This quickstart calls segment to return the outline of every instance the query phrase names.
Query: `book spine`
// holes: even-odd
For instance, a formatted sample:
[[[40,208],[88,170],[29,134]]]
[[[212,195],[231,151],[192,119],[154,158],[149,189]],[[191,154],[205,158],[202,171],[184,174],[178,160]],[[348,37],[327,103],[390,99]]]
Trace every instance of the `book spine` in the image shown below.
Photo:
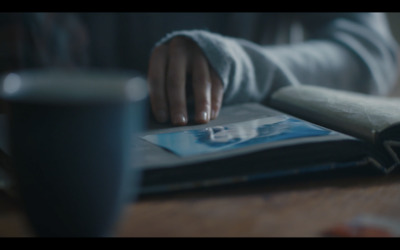
[[[400,155],[399,157],[400,149],[400,142],[398,141],[391,140],[387,140],[383,142],[383,145],[386,151],[391,158],[392,158],[393,162],[391,165],[385,166],[375,159],[371,157],[368,158],[369,162],[379,169],[383,171],[386,174],[388,174],[395,170],[396,168],[400,166]]]
[[[306,173],[319,172],[345,168],[364,166],[370,163],[370,159],[362,159],[362,160],[347,162],[335,163],[331,163],[316,165],[288,170],[284,170],[265,173],[260,173],[249,175],[238,176],[221,178],[198,181],[192,181],[170,184],[165,184],[150,186],[152,185],[141,187],[140,194],[144,195],[148,194],[178,191],[199,188],[212,187],[231,184],[235,184],[248,182],[255,181],[271,179],[281,177],[296,175]]]

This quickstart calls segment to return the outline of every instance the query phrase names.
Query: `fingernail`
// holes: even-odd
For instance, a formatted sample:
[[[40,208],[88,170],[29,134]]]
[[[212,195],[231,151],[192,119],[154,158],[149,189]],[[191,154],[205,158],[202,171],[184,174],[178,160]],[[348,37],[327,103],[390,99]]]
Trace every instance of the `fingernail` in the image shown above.
[[[167,113],[163,110],[159,110],[157,113],[156,117],[159,122],[164,123],[166,122],[168,118]]]
[[[176,116],[175,114],[172,120],[173,124],[178,125],[185,125],[187,122],[186,116],[185,116],[182,114],[177,114]]]
[[[215,119],[216,118],[216,114],[215,110],[212,110],[211,113],[211,119]]]
[[[202,123],[204,122],[208,122],[209,120],[208,113],[205,111],[201,112],[200,112],[197,118],[197,121]]]

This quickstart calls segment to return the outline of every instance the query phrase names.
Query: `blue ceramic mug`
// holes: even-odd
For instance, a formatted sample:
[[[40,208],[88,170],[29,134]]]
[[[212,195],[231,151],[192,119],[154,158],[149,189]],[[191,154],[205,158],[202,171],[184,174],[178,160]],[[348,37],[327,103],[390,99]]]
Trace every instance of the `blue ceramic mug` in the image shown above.
[[[39,236],[52,237],[95,237],[112,236],[115,225],[120,218],[123,207],[132,197],[136,191],[132,186],[132,182],[136,182],[139,189],[139,173],[135,173],[134,166],[136,159],[133,150],[134,134],[142,129],[145,121],[146,99],[147,95],[144,80],[133,73],[82,71],[48,70],[38,70],[7,74],[3,79],[1,95],[8,103],[10,149],[16,173],[21,199],[34,232]]]

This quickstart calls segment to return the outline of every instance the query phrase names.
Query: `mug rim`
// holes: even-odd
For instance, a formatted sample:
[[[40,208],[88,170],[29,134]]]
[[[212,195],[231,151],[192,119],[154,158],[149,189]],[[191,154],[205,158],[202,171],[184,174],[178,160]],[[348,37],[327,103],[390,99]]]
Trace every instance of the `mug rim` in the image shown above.
[[[76,103],[99,102],[134,102],[144,100],[147,96],[147,88],[145,80],[141,75],[134,71],[85,69],[75,69],[71,70],[61,69],[38,69],[34,70],[26,70],[14,72],[10,72],[3,76],[0,85],[0,98],[10,102],[60,103]]]

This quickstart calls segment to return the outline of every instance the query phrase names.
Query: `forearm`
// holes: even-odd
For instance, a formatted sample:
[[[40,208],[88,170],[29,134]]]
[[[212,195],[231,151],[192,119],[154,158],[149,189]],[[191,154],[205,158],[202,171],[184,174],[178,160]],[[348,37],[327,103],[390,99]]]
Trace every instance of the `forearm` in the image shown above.
[[[386,94],[395,82],[397,77],[397,46],[384,34],[377,33],[380,27],[371,27],[361,21],[341,18],[328,21],[316,34],[311,40],[296,44],[277,46],[264,46],[247,41],[223,36],[205,31],[180,31],[168,35],[162,42],[166,41],[172,37],[180,35],[190,37],[201,47],[209,62],[219,75],[224,85],[224,104],[253,101],[266,102],[271,93],[277,88],[288,85],[307,84],[374,94]]]

